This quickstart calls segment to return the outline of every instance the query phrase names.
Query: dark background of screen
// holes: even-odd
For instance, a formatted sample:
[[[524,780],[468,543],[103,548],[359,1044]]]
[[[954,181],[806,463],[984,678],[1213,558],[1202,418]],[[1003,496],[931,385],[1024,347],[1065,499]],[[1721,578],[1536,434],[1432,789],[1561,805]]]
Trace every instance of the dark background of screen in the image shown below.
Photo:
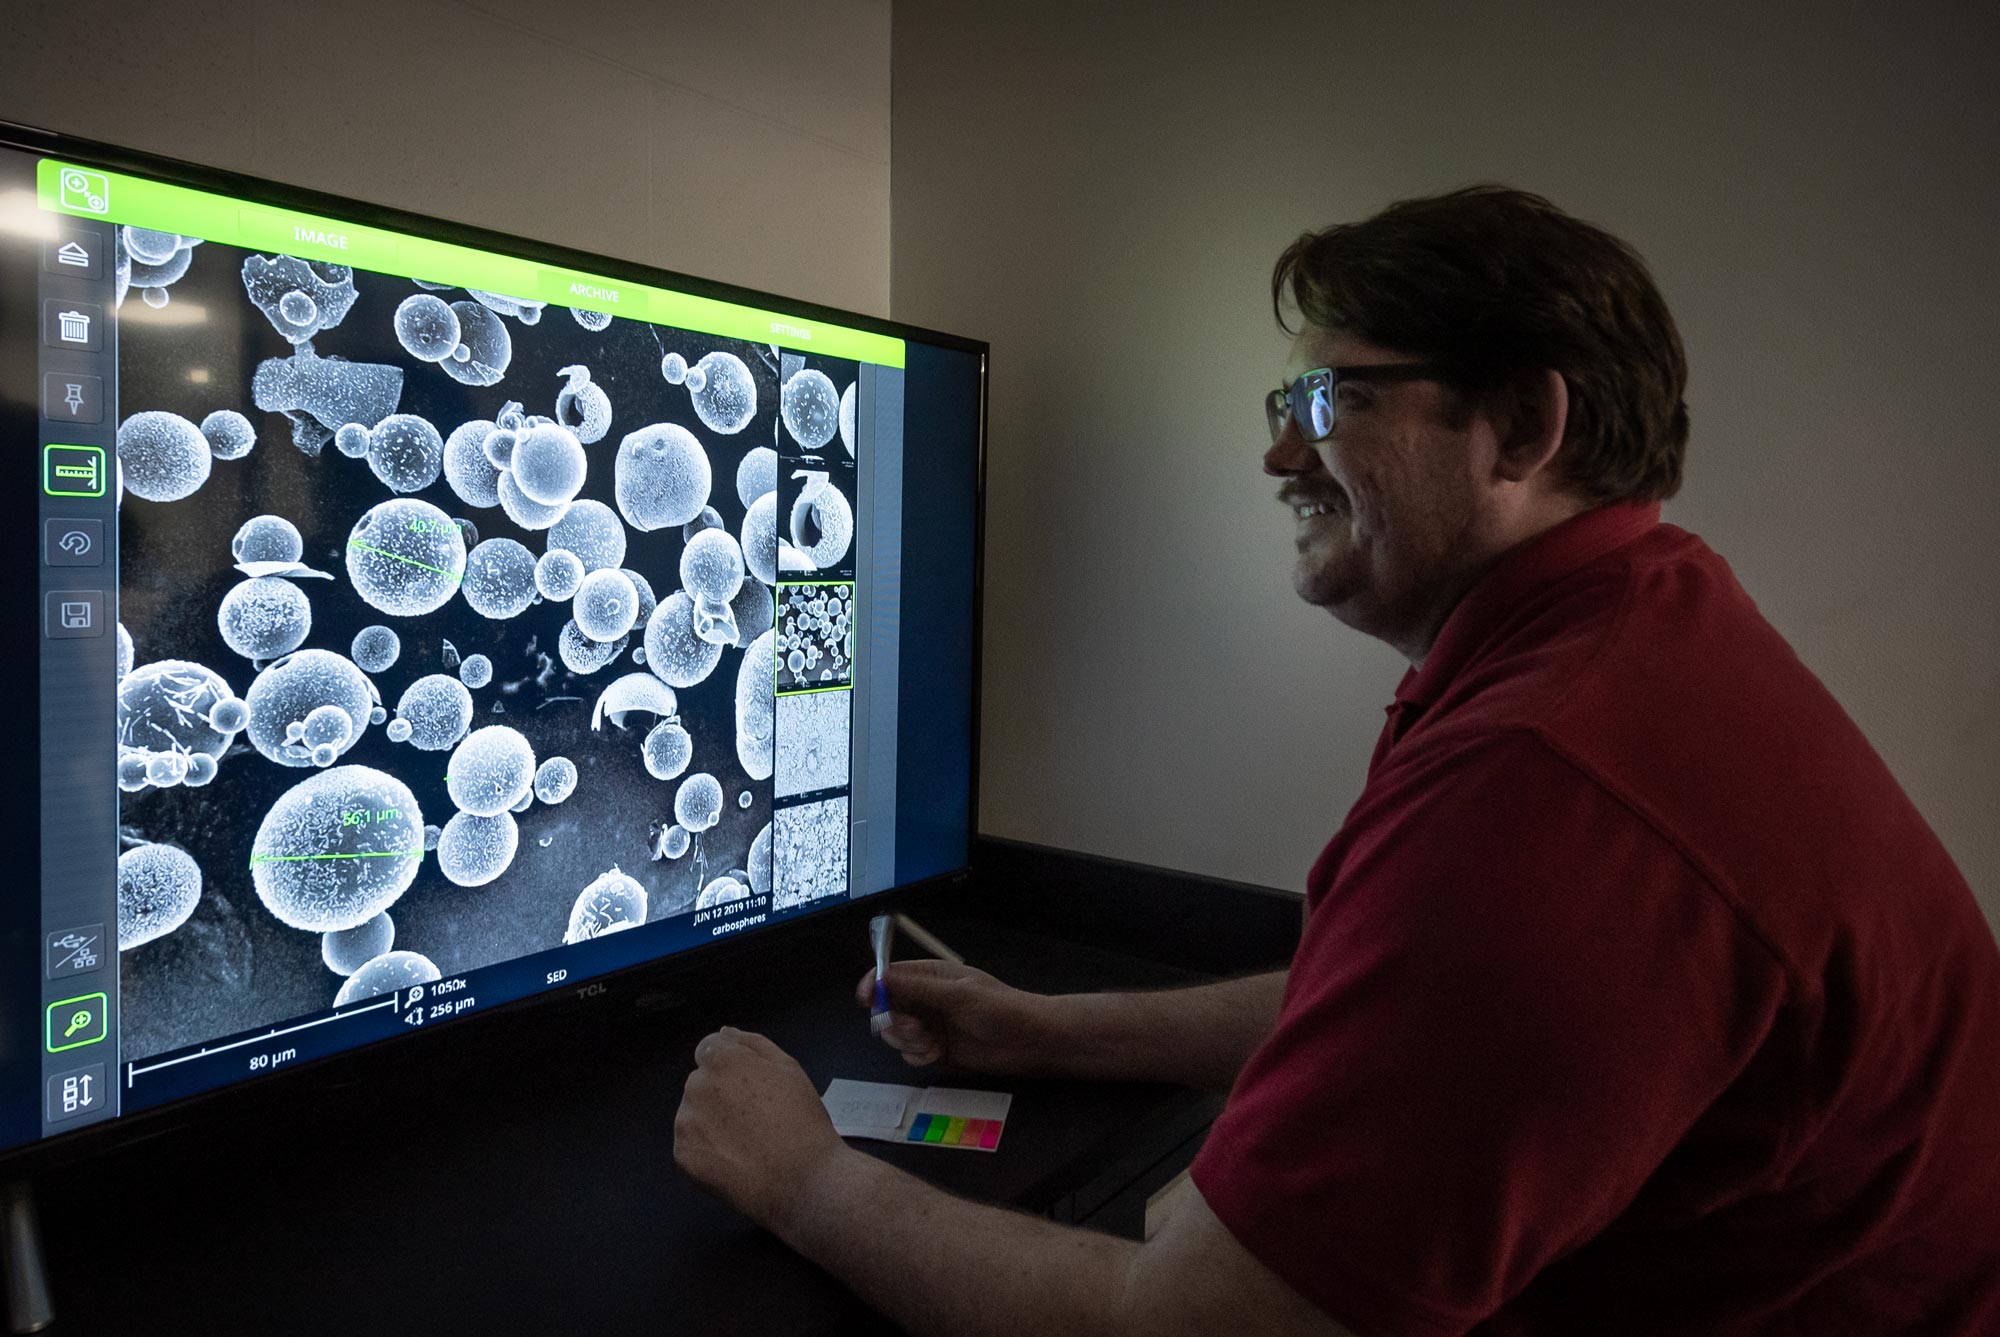
[[[967,865],[976,813],[970,813],[974,779],[965,763],[973,748],[975,695],[965,688],[977,675],[977,591],[974,579],[979,537],[982,356],[912,341],[906,344],[901,628],[898,695],[896,881],[903,885]]]

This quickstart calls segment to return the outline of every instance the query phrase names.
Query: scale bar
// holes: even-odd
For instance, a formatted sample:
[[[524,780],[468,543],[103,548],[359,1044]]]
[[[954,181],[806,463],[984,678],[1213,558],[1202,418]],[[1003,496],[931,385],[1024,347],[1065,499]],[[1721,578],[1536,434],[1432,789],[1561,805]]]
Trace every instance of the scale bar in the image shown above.
[[[128,1063],[128,1090],[132,1087],[136,1076],[247,1045],[254,1044],[295,1032],[386,1007],[393,1008],[397,1006],[401,993],[397,991],[380,1001],[281,1029],[277,1029],[239,1041],[213,1047],[205,1047],[195,1053],[143,1066]]]

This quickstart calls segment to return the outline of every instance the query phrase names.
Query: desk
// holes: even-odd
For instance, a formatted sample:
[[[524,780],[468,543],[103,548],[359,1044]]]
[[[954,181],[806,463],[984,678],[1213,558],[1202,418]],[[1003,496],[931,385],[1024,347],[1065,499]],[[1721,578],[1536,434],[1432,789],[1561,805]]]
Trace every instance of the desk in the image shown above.
[[[854,1333],[888,1329],[838,1283],[686,1181],[672,1161],[672,1123],[697,1039],[725,1022],[766,1033],[799,1059],[819,1090],[834,1076],[909,1082],[913,1071],[871,1037],[850,992],[869,961],[863,922],[876,905],[854,906],[675,973],[618,981],[603,997],[425,1035],[268,1084],[260,1099],[219,1103],[200,1118],[104,1157],[46,1172],[36,1185],[60,1334],[137,1333],[405,1334]],[[1164,986],[1286,957],[1297,909],[1263,901],[1225,916],[1237,927],[1219,936],[1201,899],[1251,890],[1209,887],[1096,861],[983,843],[973,887],[946,887],[897,901],[979,966],[1023,987],[1052,991]],[[869,1142],[855,1144],[956,1193],[1134,1233],[1144,1194],[1184,1165],[1221,1102],[1215,1094],[1158,1086],[988,1079],[929,1071],[920,1080],[998,1087],[1016,1093],[1002,1148],[993,1156]],[[1113,950],[1100,930],[1127,922],[1115,908],[1121,894],[1139,896],[1183,925],[1188,950],[1175,949],[1172,924],[1118,936],[1150,943],[1147,954]],[[110,1225],[86,1207],[115,1204]]]

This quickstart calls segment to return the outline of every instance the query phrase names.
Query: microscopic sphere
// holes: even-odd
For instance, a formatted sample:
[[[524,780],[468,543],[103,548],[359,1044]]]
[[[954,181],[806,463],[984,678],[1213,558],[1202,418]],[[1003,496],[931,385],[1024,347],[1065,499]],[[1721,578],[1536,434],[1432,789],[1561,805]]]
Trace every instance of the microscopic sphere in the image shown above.
[[[120,230],[125,248],[134,260],[144,264],[154,265],[163,264],[173,257],[180,239],[176,233],[126,226]]]
[[[187,756],[185,773],[181,783],[190,787],[201,787],[211,782],[218,773],[219,767],[216,759],[204,753],[195,753]]]
[[[398,721],[389,725],[392,737],[397,731],[396,722],[406,726],[410,743],[421,751],[440,751],[453,746],[464,736],[473,715],[473,702],[469,691],[458,679],[442,674],[431,674],[417,680],[405,690],[397,704]]]
[[[121,750],[116,771],[118,787],[125,792],[136,792],[146,787],[149,782],[150,754],[139,751]]]
[[[774,764],[775,694],[774,672],[775,630],[767,630],[746,648],[738,666],[734,698],[737,754],[744,773],[752,780],[764,780],[771,776]]]
[[[513,451],[520,429],[502,424],[495,427],[493,431],[484,436],[481,446],[481,453],[496,472],[511,469]],[[510,416],[503,410],[503,417]]]
[[[724,524],[720,515],[713,506],[704,506],[701,512],[698,516],[681,527],[681,534],[683,542],[691,541],[696,535],[705,530],[721,528]]]
[[[739,792],[737,802],[738,808],[746,810],[753,805],[753,797],[752,792],[747,789]]]
[[[587,330],[595,332],[607,329],[613,318],[611,314],[575,308],[569,309],[577,324]]]
[[[750,896],[750,889],[733,877],[725,874],[710,881],[699,894],[695,902],[694,909],[705,909],[730,902],[746,899]]]
[[[442,828],[437,847],[438,866],[446,877],[455,884],[468,887],[485,885],[500,876],[511,864],[518,850],[519,834],[515,818],[506,810],[492,815],[478,815],[461,811],[453,816]]]
[[[839,434],[844,448],[851,458],[855,456],[857,426],[856,407],[856,396],[857,382],[850,382],[841,395],[839,418]]]
[[[447,774],[447,792],[459,810],[486,817],[504,813],[530,789],[537,768],[533,748],[518,730],[504,725],[492,725],[471,732],[452,753]]]
[[[255,445],[255,430],[249,420],[240,412],[224,409],[211,412],[201,422],[199,430],[208,443],[214,458],[228,460],[238,459],[248,455]]]
[[[584,562],[577,554],[565,549],[552,549],[534,563],[534,585],[543,597],[561,602],[572,598],[580,586],[585,574]]]
[[[615,866],[594,880],[579,894],[573,906],[563,940],[567,944],[575,944],[645,923],[647,912],[647,895],[643,886]]]
[[[454,523],[458,525],[463,541],[467,547],[468,553],[477,546],[480,540],[478,527],[468,518],[462,517],[453,517]]]
[[[806,668],[806,655],[801,649],[793,649],[787,657],[786,664],[793,674],[800,674]]]
[[[681,782],[676,792],[673,807],[676,822],[692,833],[698,834],[715,825],[721,815],[724,797],[721,783],[713,776],[705,771],[690,776]]]
[[[335,705],[325,705],[314,708],[306,717],[301,728],[301,741],[307,746],[316,748],[323,745],[340,746],[351,737],[353,725],[345,711]]]
[[[117,677],[121,680],[130,672],[135,661],[135,646],[129,631],[121,621],[116,626],[117,651],[116,656]],[[649,616],[650,608],[645,608],[645,614]],[[650,590],[642,591],[649,596]]]
[[[199,902],[203,883],[201,870],[191,855],[172,845],[148,843],[123,851],[117,863],[117,891],[119,951],[127,951],[172,932],[186,922]]]
[[[599,642],[615,641],[630,632],[636,621],[638,606],[638,595],[630,580],[619,569],[600,569],[592,572],[583,579],[574,597],[573,614],[578,628],[586,637]]]
[[[300,588],[289,580],[273,576],[242,581],[227,591],[218,608],[217,623],[224,642],[238,654],[253,660],[271,659],[290,653],[305,642],[312,626],[311,602]]]
[[[523,529],[534,531],[546,530],[562,518],[569,508],[568,504],[544,505],[529,498],[522,492],[511,471],[503,471],[499,475],[496,487],[501,507],[508,518]]]
[[[337,745],[330,743],[325,743],[310,747],[310,757],[312,765],[323,769],[332,765],[340,754]]]
[[[278,304],[279,312],[286,321],[295,325],[308,325],[316,323],[319,313],[317,304],[310,295],[300,289],[286,291],[280,298]]]
[[[322,935],[322,958],[328,969],[342,976],[350,976],[364,964],[390,950],[394,941],[394,927],[392,919],[385,911],[350,929],[331,931]]]
[[[459,667],[459,678],[468,688],[475,689],[483,688],[491,682],[493,675],[493,668],[490,658],[483,654],[474,654],[464,659]]]
[[[400,637],[392,628],[378,623],[364,628],[353,637],[350,648],[352,661],[367,674],[381,673],[392,667],[400,657]]]
[[[426,852],[435,852],[441,835],[441,828],[435,825],[427,824],[424,828],[423,836],[424,842],[424,848]]]
[[[465,568],[466,550],[461,530],[440,509],[424,501],[400,497],[379,504],[362,515],[353,528],[346,549],[346,568],[357,593],[372,607],[392,615],[411,616],[433,612],[447,603],[457,590]]]
[[[394,331],[399,342],[408,353],[422,361],[436,363],[448,358],[462,340],[458,315],[441,299],[427,292],[409,296],[399,305],[393,317]]]
[[[692,760],[693,746],[691,737],[677,720],[667,720],[659,723],[650,731],[642,744],[641,754],[646,770],[658,780],[671,780],[681,775]]]
[[[368,961],[354,971],[338,990],[333,1002],[336,1008],[375,997],[396,993],[412,987],[438,981],[442,972],[426,957],[413,951],[397,950],[385,953]]]
[[[389,722],[386,727],[385,732],[391,742],[404,742],[410,739],[413,731],[410,721],[399,717]]]
[[[562,368],[558,374],[567,378],[567,384],[558,394],[555,406],[555,418],[558,423],[574,432],[577,440],[586,445],[592,444],[602,439],[609,429],[612,416],[611,404],[603,388],[592,382],[589,367],[578,364]]]
[[[644,638],[648,670],[676,689],[693,687],[706,679],[720,661],[723,646],[702,639],[696,634],[693,622],[694,602],[684,591],[678,591],[660,603],[647,623]]]
[[[303,541],[298,529],[288,520],[273,513],[252,517],[240,527],[231,542],[232,555],[239,562],[275,561],[292,562],[299,561],[303,553]]]
[[[531,789],[520,798],[509,810],[511,814],[523,814],[533,806],[534,796]]]
[[[142,755],[160,752],[220,756],[230,743],[232,731],[213,726],[209,720],[222,703],[235,699],[226,681],[212,670],[187,660],[161,660],[132,669],[118,685],[117,741],[122,749],[129,749]]]
[[[674,423],[657,423],[628,434],[620,442],[614,464],[614,496],[618,509],[628,523],[643,532],[683,525],[697,517],[708,503],[713,482],[710,461],[695,435]]]
[[[577,501],[548,531],[547,545],[550,550],[566,550],[574,553],[581,559],[586,573],[620,567],[628,544],[625,531],[616,512],[602,502],[591,500]]]
[[[316,709],[328,705],[338,706],[348,717],[352,733],[338,749],[344,753],[363,735],[374,703],[368,680],[351,660],[322,649],[304,649],[273,662],[256,677],[247,694],[249,741],[267,758],[286,766],[304,767],[312,764],[311,749],[301,744],[304,720]],[[289,725],[300,724],[302,734],[288,737]]]
[[[777,489],[778,456],[771,447],[760,446],[752,449],[740,461],[736,476],[736,483],[739,500],[746,509],[762,496]]]
[[[369,429],[361,423],[346,423],[339,427],[334,433],[334,444],[337,452],[348,458],[361,458],[367,456],[370,439]]]
[[[768,821],[753,840],[749,852],[746,868],[752,890],[758,895],[768,895],[772,884],[772,826]]]
[[[207,481],[212,467],[212,453],[208,442],[196,425],[180,415],[162,411],[145,411],[131,415],[120,424],[116,434],[116,452],[123,486],[138,497],[157,502],[175,501],[191,495]]]
[[[803,494],[794,502],[790,516],[791,540],[818,569],[835,567],[847,553],[853,538],[853,513],[845,495],[837,486],[829,482],[815,491]]]
[[[166,306],[170,300],[169,295],[163,286],[147,286],[140,289],[141,300],[149,307],[157,309]],[[135,270],[134,278],[138,277]]]
[[[248,722],[248,708],[246,703],[236,697],[224,697],[211,707],[206,718],[213,729],[224,734],[240,732]]]
[[[664,380],[671,385],[681,385],[685,379],[688,368],[684,357],[675,351],[664,355],[661,362],[661,372]]]
[[[785,383],[780,396],[780,414],[786,428],[797,442],[807,451],[818,451],[832,439],[838,430],[840,415],[840,396],[833,383],[822,371],[809,369],[797,372]]]
[[[443,468],[443,440],[435,427],[426,419],[414,414],[398,413],[385,418],[371,430],[367,457],[372,472],[393,491],[406,494],[420,491],[436,481]]]
[[[740,548],[746,567],[763,585],[772,586],[777,583],[777,493],[774,489],[755,501],[748,509],[740,533]]]
[[[460,329],[460,342],[451,354],[436,364],[455,380],[467,385],[486,386],[498,383],[504,376],[512,356],[511,336],[501,318],[476,301],[460,300],[449,305],[458,320]]]
[[[711,430],[726,435],[741,431],[755,416],[757,409],[756,384],[749,369],[741,359],[730,353],[718,351],[706,355],[696,363],[687,379],[696,416]],[[701,374],[702,383],[697,389],[695,382],[697,372]]]
[[[451,489],[466,505],[477,508],[489,508],[499,505],[498,486],[500,471],[486,455],[485,445],[498,430],[491,420],[473,419],[457,426],[445,440],[442,465],[444,477]]]
[[[694,598],[726,603],[734,597],[742,585],[745,570],[742,552],[736,539],[724,529],[709,529],[697,534],[683,549],[679,569],[683,587]]]
[[[735,644],[739,648],[747,645],[772,627],[774,615],[773,591],[757,580],[745,579],[737,594],[730,602],[729,607],[737,628]]]
[[[148,759],[146,779],[151,785],[162,788],[170,788],[180,784],[186,773],[187,755],[175,752],[155,753]]]
[[[610,642],[599,642],[586,637],[573,619],[565,623],[558,637],[558,656],[570,672],[579,676],[588,676],[601,670],[622,654],[629,643],[629,635]]]
[[[536,798],[542,803],[550,805],[562,803],[574,792],[578,781],[578,771],[573,761],[566,757],[558,756],[543,761],[536,773],[533,787]]]
[[[387,719],[387,710],[382,706],[378,704],[371,709],[369,719],[371,725],[382,725]]]
[[[525,546],[510,538],[495,538],[479,543],[468,555],[462,588],[466,602],[477,612],[488,619],[503,620],[517,616],[533,604],[537,594],[537,559]]]
[[[558,423],[542,422],[517,438],[511,457],[511,470],[515,483],[529,500],[547,506],[568,504],[581,489],[587,475],[587,456],[575,433]]]
[[[423,818],[413,793],[396,777],[367,766],[345,765],[324,770],[299,782],[279,797],[263,818],[252,844],[251,873],[256,893],[276,918],[293,928],[323,932],[355,928],[391,906],[415,880],[421,862]]]
[[[677,859],[687,852],[692,843],[692,836],[683,828],[677,824],[669,826],[662,835],[660,843],[660,853],[666,858]]]

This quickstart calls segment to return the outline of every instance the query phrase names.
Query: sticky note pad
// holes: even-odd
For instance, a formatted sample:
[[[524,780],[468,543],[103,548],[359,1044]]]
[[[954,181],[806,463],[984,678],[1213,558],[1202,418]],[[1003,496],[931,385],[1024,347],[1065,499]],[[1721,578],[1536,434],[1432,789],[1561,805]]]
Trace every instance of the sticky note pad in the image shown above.
[[[989,1152],[996,1149],[1012,1099],[1011,1094],[950,1088],[924,1088],[834,1079],[821,1099],[840,1135]]]

